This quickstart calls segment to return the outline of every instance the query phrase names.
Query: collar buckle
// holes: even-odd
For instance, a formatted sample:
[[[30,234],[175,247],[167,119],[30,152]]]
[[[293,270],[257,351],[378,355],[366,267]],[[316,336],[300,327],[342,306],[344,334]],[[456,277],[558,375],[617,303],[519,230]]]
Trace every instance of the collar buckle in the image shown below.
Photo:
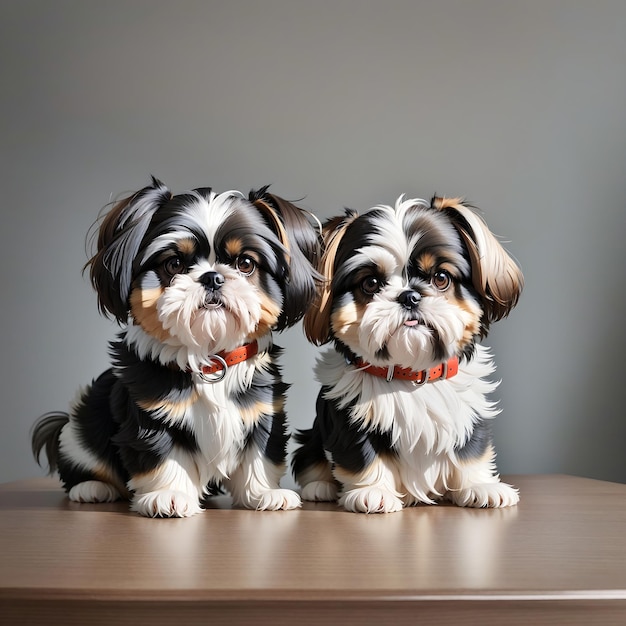
[[[258,354],[258,342],[255,340],[250,343],[244,345],[229,352],[222,352],[208,356],[205,364],[200,366],[200,371],[195,372],[203,381],[210,384],[219,382],[225,378],[229,367],[243,362],[253,357]],[[191,371],[188,367],[187,371]]]
[[[226,375],[229,366],[224,358],[216,354],[208,356],[208,362],[214,365],[203,365],[198,373],[199,377],[205,382],[212,384],[223,380]]]

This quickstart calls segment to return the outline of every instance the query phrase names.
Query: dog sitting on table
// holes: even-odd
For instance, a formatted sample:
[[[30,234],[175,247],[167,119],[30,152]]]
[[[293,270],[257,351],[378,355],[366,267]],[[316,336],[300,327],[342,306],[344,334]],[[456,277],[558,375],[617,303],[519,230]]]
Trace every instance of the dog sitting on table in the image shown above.
[[[299,445],[291,464],[305,500],[328,501],[337,499],[349,511],[373,513],[395,512],[407,506],[446,499],[462,507],[505,507],[518,503],[518,490],[499,480],[489,422],[499,411],[489,397],[498,384],[490,380],[495,368],[489,350],[478,342],[487,335],[490,325],[508,315],[518,300],[523,284],[522,272],[474,210],[460,199],[434,197],[431,202],[400,197],[394,206],[379,206],[361,215],[349,210],[324,225],[325,250],[320,267],[326,282],[315,304],[304,317],[305,331],[314,345],[333,344],[318,360],[316,371],[321,387],[313,427],[296,435]]]
[[[235,505],[260,510],[291,509],[302,504],[297,492],[278,486],[285,469],[287,435],[284,405],[287,385],[283,382],[277,360],[281,351],[274,343],[272,334],[298,323],[314,297],[319,277],[314,269],[319,251],[319,234],[306,212],[263,188],[246,196],[234,191],[219,193],[205,187],[175,196],[159,179],[114,205],[100,224],[96,252],[88,264],[101,311],[125,326],[117,339],[109,345],[113,365],[80,394],[69,413],[57,412],[41,416],[32,433],[32,447],[38,461],[44,447],[51,472],[57,470],[71,501],[100,502],[129,498],[134,511],[150,517],[185,517],[200,512],[204,497],[223,487],[231,493]]]

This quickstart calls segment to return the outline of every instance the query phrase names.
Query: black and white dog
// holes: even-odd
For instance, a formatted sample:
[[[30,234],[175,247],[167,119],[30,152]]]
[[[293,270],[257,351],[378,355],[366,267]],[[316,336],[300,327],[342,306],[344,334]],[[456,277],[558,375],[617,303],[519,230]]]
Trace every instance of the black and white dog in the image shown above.
[[[101,311],[125,326],[118,339],[110,344],[112,366],[81,393],[69,413],[47,413],[36,424],[31,441],[36,459],[45,448],[51,472],[57,469],[71,501],[98,502],[129,498],[133,510],[145,516],[186,517],[201,511],[203,498],[221,486],[229,490],[236,505],[256,509],[290,509],[301,505],[296,492],[278,487],[285,468],[287,434],[284,408],[287,385],[282,382],[277,360],[280,351],[271,335],[298,322],[315,296],[319,276],[314,269],[319,251],[319,234],[303,210],[263,189],[244,197],[240,192],[217,193],[206,187],[175,196],[155,178],[153,183],[114,205],[99,227],[97,251],[88,264]]]
[[[378,206],[360,216],[352,211],[328,221],[323,229],[326,247],[320,268],[327,282],[315,304],[305,316],[305,329],[310,340],[319,345],[332,341],[333,347],[318,360],[317,377],[322,386],[312,429],[296,435],[300,445],[293,458],[293,469],[305,500],[336,500],[348,510],[360,512],[390,512],[419,503],[432,503],[444,497],[460,506],[499,507],[517,504],[518,491],[500,481],[495,466],[495,454],[488,423],[499,411],[488,397],[498,384],[488,379],[495,369],[489,351],[477,342],[487,335],[490,324],[506,316],[517,303],[523,284],[522,272],[476,213],[459,199],[410,200],[400,196],[394,207]]]

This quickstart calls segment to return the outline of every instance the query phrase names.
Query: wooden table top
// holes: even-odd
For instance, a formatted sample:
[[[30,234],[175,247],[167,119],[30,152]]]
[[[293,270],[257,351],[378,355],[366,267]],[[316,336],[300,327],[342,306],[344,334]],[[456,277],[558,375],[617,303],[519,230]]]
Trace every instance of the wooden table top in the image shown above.
[[[506,478],[520,488],[521,503],[510,509],[465,509],[445,505],[421,506],[386,515],[351,514],[333,505],[306,503],[300,511],[258,512],[231,508],[227,496],[215,497],[206,511],[189,519],[146,519],[129,511],[127,502],[82,505],[70,502],[53,479],[36,479],[0,485],[0,623],[97,623],[138,624],[144,616],[151,624],[180,623],[246,623],[312,623],[342,621],[346,623],[414,623],[429,616],[443,624],[500,623],[506,613],[508,623],[626,624],[626,485],[568,476],[532,475]]]

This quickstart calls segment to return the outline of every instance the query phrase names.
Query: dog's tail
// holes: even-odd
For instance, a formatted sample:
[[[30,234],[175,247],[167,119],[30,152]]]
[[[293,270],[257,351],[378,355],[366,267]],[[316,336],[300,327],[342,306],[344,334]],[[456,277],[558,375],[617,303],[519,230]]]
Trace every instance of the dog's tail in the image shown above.
[[[48,463],[49,474],[52,474],[58,468],[59,448],[59,437],[62,429],[69,421],[69,414],[64,412],[50,412],[43,415],[35,424],[32,431],[31,445],[33,454],[37,463],[41,465],[40,459],[41,453],[44,448]]]

